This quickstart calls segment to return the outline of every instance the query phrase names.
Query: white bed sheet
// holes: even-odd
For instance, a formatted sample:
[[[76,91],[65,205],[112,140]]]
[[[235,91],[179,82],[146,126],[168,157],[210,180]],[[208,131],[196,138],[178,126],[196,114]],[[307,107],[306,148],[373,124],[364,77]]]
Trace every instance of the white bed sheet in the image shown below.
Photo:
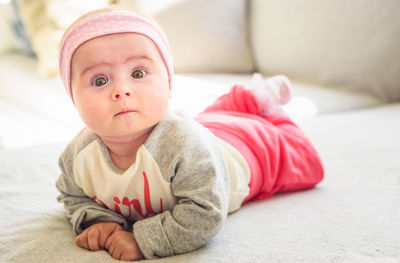
[[[400,112],[400,104],[377,108],[357,111],[351,113],[326,115],[303,122],[302,126],[314,143],[321,155],[326,169],[326,178],[317,188],[305,191],[277,195],[267,200],[248,204],[230,216],[221,231],[211,242],[204,247],[191,253],[148,262],[339,262],[400,262],[400,211],[398,207],[400,200],[400,141],[398,137],[400,126],[398,119]],[[64,216],[63,207],[56,202],[57,193],[54,183],[59,173],[57,166],[57,157],[65,144],[50,144],[30,148],[0,150],[0,262],[116,262],[105,252],[89,252],[75,246],[71,226]]]

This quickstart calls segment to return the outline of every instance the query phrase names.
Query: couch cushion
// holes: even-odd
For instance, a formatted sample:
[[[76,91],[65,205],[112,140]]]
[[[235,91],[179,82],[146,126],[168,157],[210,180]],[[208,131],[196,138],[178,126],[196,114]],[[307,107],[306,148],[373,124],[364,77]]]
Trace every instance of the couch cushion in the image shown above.
[[[257,69],[266,74],[286,74],[295,79],[340,88],[366,91],[379,96],[388,101],[400,101],[400,0],[385,0],[352,1],[342,0],[333,1],[327,0],[310,0],[300,1],[284,0],[280,1],[266,0],[252,0],[251,5],[251,36]]]
[[[68,125],[73,125],[77,122],[71,121],[70,114],[75,112],[73,104],[66,93],[60,78],[58,76],[53,78],[41,77],[38,71],[36,59],[19,53],[8,53],[0,56],[0,72],[4,73],[0,79],[0,100],[2,100],[23,107],[33,113],[44,117],[63,122]]]
[[[156,1],[139,0],[135,1],[125,0],[118,0],[119,4],[141,10],[150,15],[157,20],[165,32],[169,40],[174,57],[174,61],[176,72],[249,72],[253,70],[253,65],[247,36],[246,7],[246,1],[240,0],[216,0],[164,1],[160,0]]]
[[[292,117],[299,120],[319,114],[325,114],[352,110],[377,106],[386,102],[383,99],[364,92],[346,89],[340,89],[336,87],[308,84],[308,83],[292,81],[293,87],[293,98],[284,108]],[[191,73],[183,76],[202,81],[197,83],[199,89],[204,89],[208,86],[213,88],[207,94],[214,94],[213,97],[229,90],[229,87],[235,84],[241,84],[250,87],[252,84],[252,74],[199,74]],[[190,101],[185,103],[189,105]]]

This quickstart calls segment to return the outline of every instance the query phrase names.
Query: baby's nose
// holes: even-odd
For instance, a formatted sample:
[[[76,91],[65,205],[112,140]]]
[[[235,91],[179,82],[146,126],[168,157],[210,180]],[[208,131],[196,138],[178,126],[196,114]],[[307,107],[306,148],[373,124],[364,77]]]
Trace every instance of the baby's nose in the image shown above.
[[[124,87],[120,88],[116,88],[113,93],[112,96],[113,100],[117,100],[121,98],[122,97],[128,97],[132,95],[132,90],[127,87]]]

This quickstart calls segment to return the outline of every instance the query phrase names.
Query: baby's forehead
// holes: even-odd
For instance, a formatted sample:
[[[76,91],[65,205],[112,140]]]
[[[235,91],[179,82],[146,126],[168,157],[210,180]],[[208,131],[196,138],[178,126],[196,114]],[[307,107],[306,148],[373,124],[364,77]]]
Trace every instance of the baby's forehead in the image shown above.
[[[87,68],[95,68],[95,66],[102,66],[102,65],[111,67],[117,65],[125,64],[135,61],[140,61],[145,62],[153,67],[166,67],[165,63],[159,50],[156,45],[151,39],[144,35],[136,33],[118,33],[101,36],[88,40],[76,49],[72,57],[71,66],[72,71],[76,71],[76,73],[86,71]]]
[[[76,49],[73,55],[72,60],[78,56],[95,56],[93,57],[101,56],[117,54],[125,54],[126,56],[134,54],[138,55],[142,54],[151,57],[160,57],[161,60],[161,55],[157,46],[151,39],[144,35],[137,33],[119,33],[106,35],[97,37],[89,40],[85,42]]]
[[[135,48],[145,47],[158,50],[157,45],[153,41],[153,40],[143,34],[130,32],[124,33],[116,33],[99,36],[88,40],[82,44],[76,49],[74,53],[83,47],[87,48],[91,48],[101,46],[104,48],[107,47],[120,46],[124,46],[124,49]]]

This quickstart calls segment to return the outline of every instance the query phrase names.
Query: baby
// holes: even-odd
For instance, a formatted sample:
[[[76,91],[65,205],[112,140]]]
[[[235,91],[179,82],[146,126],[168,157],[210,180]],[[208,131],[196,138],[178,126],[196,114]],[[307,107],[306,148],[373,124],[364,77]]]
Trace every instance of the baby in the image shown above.
[[[278,192],[299,190],[313,187],[323,179],[323,168],[317,152],[302,131],[285,114],[279,107],[290,99],[290,84],[286,77],[278,76],[263,81],[259,76],[251,89],[238,85],[233,86],[229,92],[219,98],[194,119],[182,111],[172,111],[168,105],[173,82],[173,65],[171,52],[166,38],[160,27],[150,19],[132,11],[110,8],[87,14],[68,28],[60,42],[60,74],[66,89],[86,127],[77,135],[60,156],[59,165],[62,172],[56,184],[60,194],[58,200],[63,203],[77,237],[76,245],[92,251],[106,250],[114,259],[133,260],[165,257],[193,251],[205,245],[219,230],[230,212],[237,210],[247,201],[266,198]]]

